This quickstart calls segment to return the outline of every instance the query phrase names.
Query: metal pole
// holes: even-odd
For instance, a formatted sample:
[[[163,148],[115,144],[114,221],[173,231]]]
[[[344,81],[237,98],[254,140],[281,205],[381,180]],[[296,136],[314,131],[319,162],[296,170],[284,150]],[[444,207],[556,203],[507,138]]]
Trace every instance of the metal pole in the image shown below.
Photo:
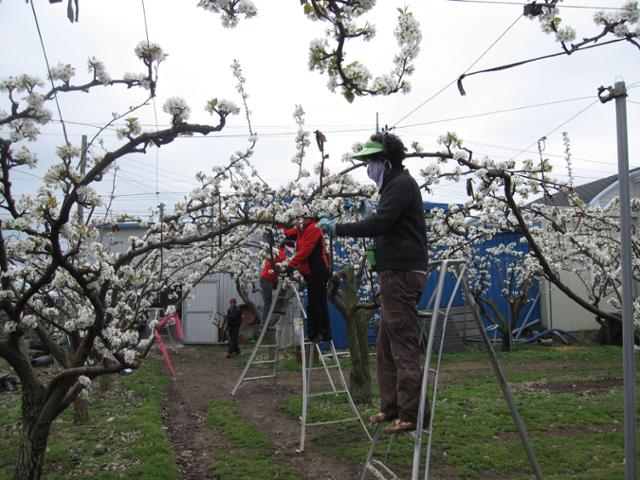
[[[81,140],[81,154],[80,169],[80,173],[83,179],[86,171],[87,136],[82,134]],[[79,203],[77,209],[78,217],[78,221],[80,224],[84,223],[84,210],[83,205]]]
[[[479,330],[500,387],[511,414],[534,474],[536,479],[540,480],[544,478],[541,468],[538,462],[527,434],[525,426],[519,413],[505,375],[498,361],[497,357],[478,311],[478,307],[471,293],[466,279],[463,278],[462,284],[464,292]]]
[[[630,187],[628,157],[628,141],[626,113],[626,87],[624,81],[617,81],[611,94],[615,98],[616,114],[618,161],[618,171],[620,202],[620,227],[622,274],[622,304],[623,350],[624,402],[625,473],[625,480],[634,480],[636,476],[636,419],[634,338],[633,315],[633,288],[631,238],[630,213]]]

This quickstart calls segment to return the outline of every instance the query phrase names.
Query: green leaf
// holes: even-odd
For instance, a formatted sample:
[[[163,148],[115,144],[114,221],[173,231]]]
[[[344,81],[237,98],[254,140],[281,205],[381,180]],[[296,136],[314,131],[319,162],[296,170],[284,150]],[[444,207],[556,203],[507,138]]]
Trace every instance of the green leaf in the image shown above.
[[[344,92],[344,96],[349,103],[353,103],[354,99],[355,99],[355,95],[352,90],[347,90]]]

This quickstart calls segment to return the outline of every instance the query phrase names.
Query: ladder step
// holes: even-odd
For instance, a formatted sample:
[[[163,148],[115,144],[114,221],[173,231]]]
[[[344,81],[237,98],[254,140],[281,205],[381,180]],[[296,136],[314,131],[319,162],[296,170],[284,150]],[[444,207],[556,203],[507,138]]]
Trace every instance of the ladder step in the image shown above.
[[[260,361],[256,361],[252,362],[253,365],[270,364],[276,363],[276,360],[262,360]]]
[[[326,365],[326,367],[322,366],[318,367],[311,367],[306,369],[307,371],[326,370],[324,369],[335,368],[339,368],[339,365],[335,364],[337,365]]]
[[[308,393],[308,397],[316,397],[334,395],[347,393],[347,390],[336,390],[334,391],[317,392],[309,394]]]
[[[376,475],[376,478],[388,478],[383,475],[388,475],[389,480],[399,480],[399,477],[385,465],[380,461],[372,458],[371,462],[366,464],[365,467],[368,471],[370,471]],[[376,463],[383,471],[371,464]]]
[[[350,417],[348,418],[336,420],[325,421],[306,423],[306,426],[314,426],[325,425],[343,423],[344,423],[357,420],[359,419],[356,417]]]
[[[277,376],[273,374],[269,374],[271,375],[258,376],[250,377],[246,377],[245,376],[244,381],[256,380],[261,379],[273,378]]]

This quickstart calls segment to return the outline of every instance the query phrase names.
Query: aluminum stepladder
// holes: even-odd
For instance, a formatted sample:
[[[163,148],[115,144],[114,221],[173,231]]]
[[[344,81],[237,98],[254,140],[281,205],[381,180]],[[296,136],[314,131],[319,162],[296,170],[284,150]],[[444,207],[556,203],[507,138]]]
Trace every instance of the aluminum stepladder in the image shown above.
[[[426,435],[427,439],[424,457],[424,480],[429,480],[430,459],[437,393],[438,380],[448,318],[454,298],[461,285],[476,322],[499,384],[517,429],[536,479],[543,479],[543,474],[534,453],[525,428],[514,401],[507,381],[498,360],[481,318],[475,301],[470,293],[466,277],[467,266],[465,260],[447,260],[430,263],[430,267],[434,267],[439,270],[437,286],[429,301],[427,308],[432,305],[432,315],[425,355],[416,430],[411,433],[414,439],[411,480],[418,480],[420,475],[422,443],[422,437]],[[378,424],[360,479],[366,480],[371,472],[378,480],[396,479],[400,478],[381,461],[374,458],[375,449],[382,433],[382,425]],[[448,270],[456,277],[456,283],[442,318],[441,334],[435,368],[430,368],[436,328],[441,311],[440,307],[446,274]],[[433,375],[431,390],[430,415],[426,429],[424,415],[429,386],[429,375]],[[386,455],[388,457],[395,435],[389,439]]]
[[[248,360],[241,374],[231,392],[231,395],[235,395],[240,386],[245,382],[256,380],[271,378],[277,381],[277,374],[278,358],[280,339],[276,332],[274,343],[267,344],[263,344],[264,339],[268,331],[274,328],[271,324],[274,319],[274,314],[279,311],[277,309],[283,301],[287,301],[287,308],[291,315],[291,299],[287,297],[289,291],[284,286],[284,281],[280,280],[276,289],[267,315],[264,321],[261,331]],[[273,365],[272,373],[265,375],[260,375],[248,377],[247,375],[250,369],[254,365]],[[272,358],[264,360],[255,360],[261,348],[268,352],[272,352]],[[299,303],[300,301],[296,291],[296,298]]]
[[[295,450],[301,454],[304,450],[306,427],[311,426],[327,425],[357,421],[362,428],[368,440],[372,440],[371,436],[360,415],[348,389],[347,383],[341,368],[339,358],[333,340],[324,343],[329,345],[329,353],[323,353],[319,343],[309,342],[303,340],[303,346],[301,350],[302,368],[302,413],[300,417],[301,426],[299,448]],[[308,423],[307,418],[309,402],[312,397],[345,395],[348,403],[353,413],[352,417],[341,419]],[[331,389],[311,393],[311,373],[317,370],[324,370]],[[322,365],[322,367],[313,367],[314,356],[316,352]],[[337,383],[333,378],[330,371],[335,369],[337,373]],[[309,346],[308,362],[305,358],[306,346]]]
[[[304,320],[306,316],[298,291],[292,283],[285,289],[285,282],[282,278],[278,283],[270,308],[259,337],[245,366],[231,393],[233,396],[242,384],[247,381],[271,378],[277,379],[277,369],[280,338],[276,335],[275,344],[263,345],[263,340],[270,326],[276,306],[282,300],[286,301],[289,317],[294,323],[294,336],[299,344],[302,366],[302,410],[299,419],[301,424],[299,447],[296,452],[303,453],[307,426],[327,425],[357,420],[362,427],[368,439],[372,438],[363,422],[348,389],[346,381],[340,365],[339,358],[332,340],[324,343],[329,345],[329,353],[324,353],[318,343],[305,341],[304,332]],[[307,422],[309,399],[327,395],[345,395],[352,411],[355,416],[344,419],[311,423]],[[331,390],[311,393],[311,377],[312,371],[323,370]],[[273,364],[273,370],[272,374],[247,377],[248,372],[252,365]],[[273,359],[255,361],[256,356],[261,348],[271,348],[274,352]],[[301,314],[298,319],[293,319],[294,315],[292,311],[296,305]],[[313,360],[316,354],[321,364],[318,368],[313,366]],[[332,376],[330,370],[335,370],[339,376],[335,381]],[[310,352],[307,360],[306,350]]]

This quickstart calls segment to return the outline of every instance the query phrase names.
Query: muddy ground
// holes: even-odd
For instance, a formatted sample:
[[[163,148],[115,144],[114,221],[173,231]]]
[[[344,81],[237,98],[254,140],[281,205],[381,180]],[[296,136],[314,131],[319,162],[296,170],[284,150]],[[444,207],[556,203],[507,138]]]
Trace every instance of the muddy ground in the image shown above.
[[[278,408],[286,398],[301,391],[300,373],[280,371],[277,386],[270,380],[260,380],[243,384],[235,396],[229,395],[244,367],[240,363],[226,358],[226,349],[219,347],[202,347],[186,346],[170,353],[176,372],[176,377],[170,381],[163,416],[176,456],[181,480],[203,480],[212,479],[211,468],[215,461],[223,461],[225,452],[231,447],[225,443],[224,437],[206,424],[208,403],[216,399],[233,400],[241,416],[252,423],[276,444],[277,463],[289,467],[299,473],[301,479],[326,480],[359,479],[364,458],[356,464],[328,452],[309,440],[305,443],[305,451],[301,455],[295,451],[299,444],[300,427],[297,419]],[[621,384],[621,380],[601,381],[585,381],[576,382],[530,382],[511,386],[514,392],[523,391],[540,394],[548,394],[565,392],[589,395],[605,391]],[[464,371],[467,376],[471,370],[490,372],[490,366],[461,362],[445,368],[448,377],[452,378]],[[437,471],[445,478],[458,478],[445,463],[434,459],[433,472]],[[313,428],[328,428],[324,427],[311,427],[307,431],[307,440]]]
[[[297,419],[277,408],[286,397],[300,392],[301,384],[300,373],[290,372],[279,372],[277,386],[270,379],[244,383],[233,398],[230,393],[242,370],[241,366],[226,357],[226,351],[217,347],[184,347],[175,352],[171,352],[171,360],[176,371],[176,377],[169,384],[165,409],[163,415],[176,456],[182,480],[202,480],[211,479],[211,468],[216,459],[222,459],[227,448],[223,437],[206,425],[207,408],[210,401],[216,399],[233,400],[241,416],[250,421],[277,445],[278,463],[288,466],[301,473],[300,479],[344,480],[359,477],[360,467],[341,458],[324,454],[321,449],[310,441],[305,442],[305,451],[301,454],[294,452],[299,445],[300,428]]]

